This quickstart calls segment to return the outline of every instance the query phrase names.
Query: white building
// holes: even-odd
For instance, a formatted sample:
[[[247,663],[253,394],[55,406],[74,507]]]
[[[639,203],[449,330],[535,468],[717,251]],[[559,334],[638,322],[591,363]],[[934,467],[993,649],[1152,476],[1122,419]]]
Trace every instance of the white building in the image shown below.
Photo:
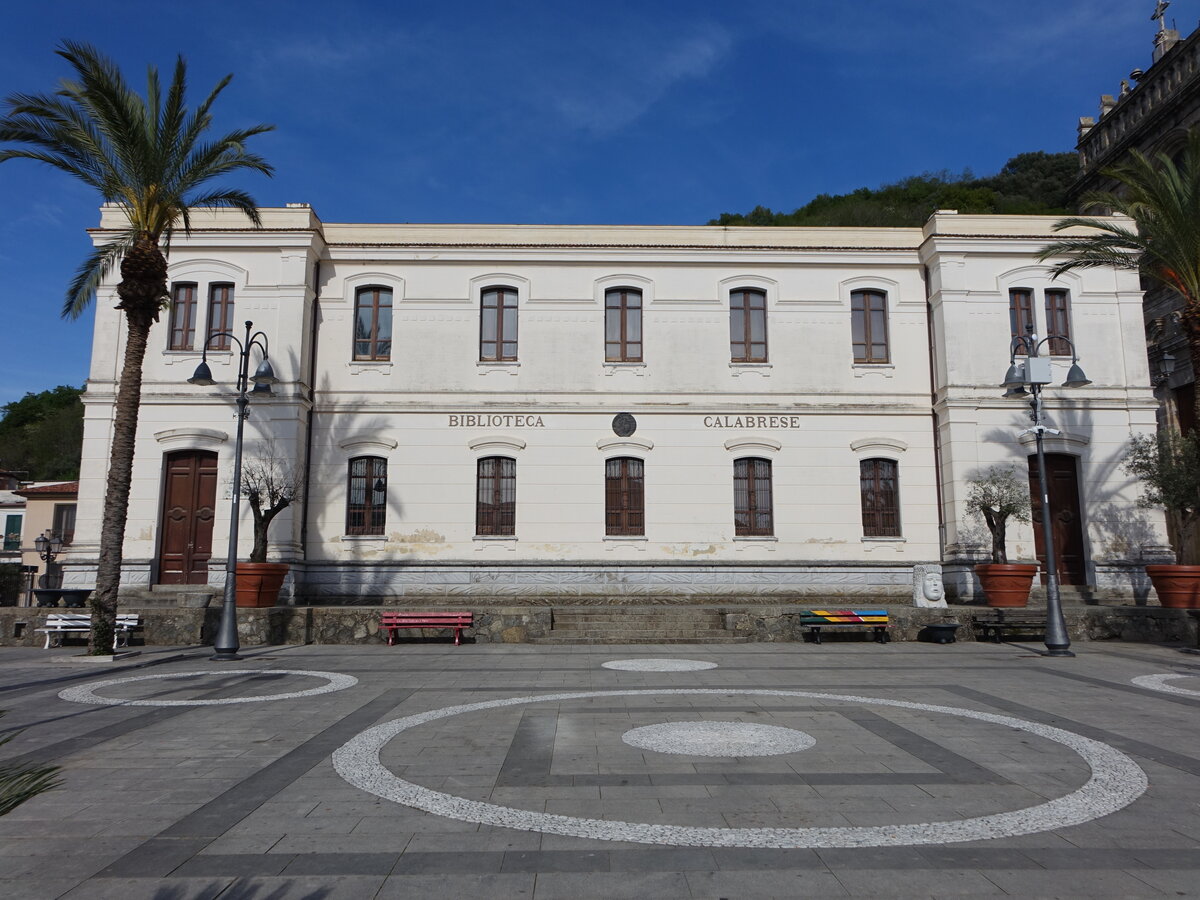
[[[261,231],[234,212],[194,214],[192,234],[175,236],[169,261],[173,303],[148,352],[123,566],[128,584],[218,583],[222,580],[232,460],[234,354],[207,352],[218,388],[188,385],[207,333],[250,320],[269,337],[272,364],[281,381],[270,398],[253,398],[245,455],[274,451],[308,470],[309,497],[275,525],[272,554],[292,564],[290,596],[295,602],[417,603],[526,598],[535,603],[595,602],[604,597],[749,601],[908,597],[913,564],[942,562],[952,597],[973,594],[969,564],[987,555],[985,528],[963,520],[964,478],[995,462],[1025,464],[1032,451],[1026,404],[1001,397],[1013,319],[1032,319],[1038,332],[1067,329],[1093,385],[1045,391],[1048,420],[1063,433],[1049,440],[1065,582],[1101,592],[1126,593],[1142,558],[1163,551],[1161,519],[1132,507],[1137,490],[1119,468],[1129,434],[1153,431],[1156,405],[1149,385],[1137,275],[1089,269],[1052,281],[1036,253],[1051,237],[1052,218],[937,214],[921,229],[850,229],[327,224],[299,204],[264,211]],[[113,400],[125,333],[112,285],[101,291],[89,385],[78,520],[67,581],[90,584],[97,550]],[[1010,559],[1034,558],[1034,531],[1011,528]],[[96,242],[119,223],[120,210],[105,207]],[[1071,358],[1055,356],[1055,371],[1064,374]],[[240,554],[250,549],[248,512]]]

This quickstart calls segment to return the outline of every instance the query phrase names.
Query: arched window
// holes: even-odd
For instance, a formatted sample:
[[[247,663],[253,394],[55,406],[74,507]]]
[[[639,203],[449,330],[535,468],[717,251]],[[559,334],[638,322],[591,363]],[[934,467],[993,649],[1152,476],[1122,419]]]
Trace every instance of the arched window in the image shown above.
[[[1050,339],[1046,345],[1051,356],[1072,356],[1069,342],[1070,336],[1069,292],[1065,289],[1055,289],[1047,288],[1045,292],[1046,334]]]
[[[771,461],[763,458],[742,458],[734,461],[735,536],[773,536],[773,499]]]
[[[1010,292],[1010,336],[1014,338],[1019,337],[1027,337],[1035,328],[1033,314],[1033,291],[1028,288],[1012,288]]]
[[[480,340],[480,361],[517,361],[518,307],[518,296],[515,287],[492,287],[484,290],[481,295]]]
[[[887,294],[869,289],[851,292],[852,328],[852,338],[855,363],[872,364],[886,363],[890,362],[887,314]]]
[[[387,460],[380,457],[358,457],[349,460],[349,467],[346,518],[346,533],[352,535],[383,535],[386,516],[387,484]]]
[[[732,362],[768,362],[766,308],[766,295],[764,291],[748,289],[737,289],[730,293],[730,342]]]
[[[357,289],[354,330],[354,359],[366,361],[390,361],[392,338],[392,290],[385,287],[371,286]]]
[[[874,458],[862,460],[860,464],[860,480],[863,532],[865,537],[901,537],[898,489],[898,464],[891,459]]]
[[[609,362],[642,362],[642,294],[639,289],[617,288],[605,292],[605,359]]]
[[[477,479],[476,534],[480,536],[515,536],[515,514],[516,464],[514,459],[506,457],[485,457],[478,460]]]
[[[606,536],[643,536],[645,532],[644,497],[644,463],[641,459],[623,457],[606,460],[605,471]]]

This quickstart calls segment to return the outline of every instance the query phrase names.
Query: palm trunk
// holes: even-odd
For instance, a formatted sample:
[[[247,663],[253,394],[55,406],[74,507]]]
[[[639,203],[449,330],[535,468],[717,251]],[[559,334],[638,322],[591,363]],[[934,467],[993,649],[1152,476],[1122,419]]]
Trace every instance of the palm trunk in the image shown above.
[[[1192,373],[1193,382],[1200,380],[1200,303],[1187,302],[1180,316],[1181,323],[1187,342]],[[1200,391],[1194,391],[1193,421],[1200,425]]]
[[[166,262],[151,235],[143,234],[121,262],[123,280],[117,288],[127,325],[127,341],[114,409],[113,434],[101,531],[95,594],[91,602],[93,616],[88,648],[89,655],[111,654],[113,648],[125,533],[140,402],[143,364],[151,325],[157,320],[161,299],[166,296]]]

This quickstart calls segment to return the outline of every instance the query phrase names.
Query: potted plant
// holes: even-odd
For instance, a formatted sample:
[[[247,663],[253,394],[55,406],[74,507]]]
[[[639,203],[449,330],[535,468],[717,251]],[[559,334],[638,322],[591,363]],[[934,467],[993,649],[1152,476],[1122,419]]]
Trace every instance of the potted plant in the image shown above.
[[[238,607],[267,607],[276,605],[279,591],[289,569],[288,563],[267,562],[268,535],[271,524],[278,515],[300,497],[304,488],[302,473],[291,463],[270,452],[266,456],[250,459],[243,463],[241,486],[241,493],[248,501],[254,517],[254,543],[248,561],[236,565],[236,597]]]
[[[992,537],[991,563],[979,564],[975,568],[989,605],[995,607],[1022,607],[1026,605],[1038,566],[1034,563],[1009,563],[1006,550],[1006,527],[1009,519],[1019,522],[1029,522],[1031,504],[1028,480],[1015,466],[996,465],[989,468],[967,480],[969,490],[966,500],[967,511],[983,518]]]
[[[1163,607],[1175,608],[1200,608],[1200,554],[1196,546],[1196,531],[1200,518],[1200,434],[1194,431],[1182,436],[1177,430],[1165,429],[1154,435],[1137,435],[1131,439],[1124,464],[1124,470],[1142,481],[1146,489],[1137,503],[1144,508],[1164,508],[1174,534],[1176,564],[1152,564],[1144,566]]]

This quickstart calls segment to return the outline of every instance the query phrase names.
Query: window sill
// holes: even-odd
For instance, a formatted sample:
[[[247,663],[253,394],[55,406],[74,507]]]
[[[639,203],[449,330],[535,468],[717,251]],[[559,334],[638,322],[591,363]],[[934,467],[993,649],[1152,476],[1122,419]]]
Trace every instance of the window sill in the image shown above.
[[[878,375],[889,378],[894,377],[895,364],[887,363],[854,363],[852,369],[854,377],[861,378],[867,375]]]
[[[864,536],[859,539],[864,543],[905,543],[907,539],[901,536]]]
[[[512,376],[517,376],[520,365],[519,361],[502,361],[480,360],[476,362],[477,370],[478,375],[485,376],[491,373],[505,373]]]
[[[739,377],[745,373],[753,373],[765,378],[770,376],[773,365],[769,362],[730,362],[729,367],[732,377]]]
[[[345,543],[376,542],[385,542],[389,539],[386,534],[345,534],[341,536],[341,541]]]
[[[737,535],[732,539],[736,542],[778,542],[778,537],[771,535]]]
[[[384,375],[390,375],[393,363],[389,360],[354,360],[349,363],[349,370],[352,375],[357,375],[370,373]]]
[[[605,361],[603,364],[603,371],[606,376],[611,376],[620,371],[625,371],[638,376],[644,376],[647,365],[643,362],[623,362]]]
[[[510,541],[515,542],[518,538],[514,535],[475,535],[472,540],[479,541]]]
[[[646,542],[648,538],[644,535],[605,535],[603,541],[624,542]]]

